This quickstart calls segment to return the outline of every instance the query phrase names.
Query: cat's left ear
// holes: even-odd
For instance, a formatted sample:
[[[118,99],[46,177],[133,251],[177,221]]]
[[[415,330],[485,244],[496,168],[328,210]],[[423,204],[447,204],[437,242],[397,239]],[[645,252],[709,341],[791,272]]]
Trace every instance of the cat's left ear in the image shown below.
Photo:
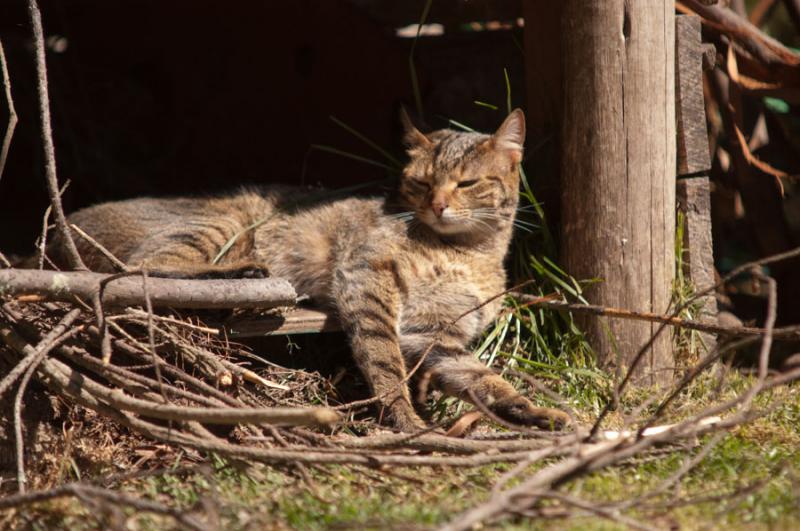
[[[508,151],[512,158],[517,163],[521,161],[526,130],[524,113],[521,109],[517,108],[510,113],[491,138],[495,149],[504,151]]]
[[[431,145],[430,139],[416,128],[405,107],[400,106],[400,120],[403,126],[404,132],[404,142],[407,148],[411,150],[421,147],[423,148],[428,147]]]

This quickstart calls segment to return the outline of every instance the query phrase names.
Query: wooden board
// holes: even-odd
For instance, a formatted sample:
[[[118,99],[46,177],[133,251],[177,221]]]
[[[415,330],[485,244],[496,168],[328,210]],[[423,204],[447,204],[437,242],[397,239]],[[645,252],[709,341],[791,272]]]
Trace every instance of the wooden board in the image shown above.
[[[708,52],[701,42],[701,19],[693,15],[678,15],[675,22],[676,42],[675,84],[677,143],[677,175],[690,175],[709,171],[711,166],[704,100],[702,75],[704,55]]]
[[[683,259],[684,273],[691,281],[697,291],[701,291],[714,285],[715,281],[712,238],[710,195],[710,184],[707,175],[682,179],[677,181],[677,194],[678,208],[684,215],[684,254]],[[701,299],[702,307],[699,321],[717,324],[717,308],[716,299],[713,293]],[[716,340],[712,334],[702,334],[703,343],[709,350],[715,346]]]
[[[302,308],[290,308],[275,314],[226,322],[222,327],[230,338],[241,338],[328,332],[341,331],[341,326],[335,314],[320,309]]]

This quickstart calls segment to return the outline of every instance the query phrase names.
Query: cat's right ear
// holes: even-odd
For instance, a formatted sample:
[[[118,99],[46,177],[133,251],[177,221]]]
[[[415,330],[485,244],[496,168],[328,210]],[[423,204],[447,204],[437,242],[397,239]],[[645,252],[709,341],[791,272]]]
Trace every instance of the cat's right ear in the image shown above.
[[[419,148],[423,148],[431,145],[431,141],[421,132],[416,128],[404,106],[400,106],[400,118],[404,131],[404,135],[403,140],[406,147],[410,149]]]

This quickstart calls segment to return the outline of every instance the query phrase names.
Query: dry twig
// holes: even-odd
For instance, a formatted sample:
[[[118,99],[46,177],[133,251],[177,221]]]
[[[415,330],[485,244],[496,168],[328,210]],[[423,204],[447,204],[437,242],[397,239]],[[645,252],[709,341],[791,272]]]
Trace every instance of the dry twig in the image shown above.
[[[3,83],[5,91],[5,95],[8,107],[9,117],[5,133],[0,151],[0,178],[1,180],[14,131],[18,121],[18,118],[11,93],[11,82],[8,70],[4,49],[0,39],[0,70],[2,73]]]
[[[77,270],[87,270],[80,256],[67,226],[66,219],[59,195],[54,145],[52,137],[52,129],[50,116],[44,38],[40,12],[36,0],[28,0],[28,10],[33,32],[37,75],[37,91],[42,131],[41,136],[44,150],[46,181],[51,203],[57,226],[60,235],[71,267]]]

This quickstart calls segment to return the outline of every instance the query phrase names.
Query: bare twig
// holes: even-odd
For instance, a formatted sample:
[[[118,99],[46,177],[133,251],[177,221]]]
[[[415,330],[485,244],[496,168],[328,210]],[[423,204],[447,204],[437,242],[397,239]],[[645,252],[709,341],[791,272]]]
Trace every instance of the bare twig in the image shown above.
[[[131,507],[139,511],[161,514],[172,517],[178,522],[190,529],[203,531],[208,528],[193,517],[187,515],[180,511],[152,501],[136,498],[119,492],[81,483],[70,483],[43,491],[37,491],[0,498],[0,510],[5,509],[22,507],[48,500],[70,496],[84,501],[96,499],[109,503]]]
[[[662,324],[679,328],[684,328],[703,332],[733,336],[764,336],[767,329],[752,327],[733,327],[716,325],[711,323],[680,318],[674,313],[670,315],[663,315],[646,312],[641,312],[618,308],[595,305],[569,303],[565,301],[558,301],[548,297],[540,297],[519,293],[512,294],[522,302],[521,306],[530,306],[602,316],[614,318],[637,320]],[[788,327],[782,330],[777,330],[777,337],[785,339],[800,339],[800,328],[794,327]]]
[[[0,39],[0,68],[2,75],[9,115],[8,123],[0,151],[0,178],[1,180],[14,131],[18,121],[18,118],[11,93],[11,83],[2,41]]]
[[[152,317],[156,321],[175,325],[199,332],[205,334],[217,336],[221,331],[217,328],[213,328],[196,324],[176,318],[161,315],[153,314]],[[134,308],[127,308],[124,312],[128,315],[120,315],[110,316],[108,320],[130,320],[134,321],[138,318],[142,317],[147,318],[147,312]]]
[[[48,205],[43,215],[41,233],[38,242],[38,258],[37,263],[40,270],[44,268],[44,263],[46,258],[50,259],[46,256],[47,238],[48,232],[50,228],[49,220],[52,212],[52,205]],[[59,191],[59,200],[71,182],[67,180]]]
[[[164,387],[164,382],[161,370],[161,360],[158,356],[156,351],[155,338],[153,328],[153,308],[148,289],[148,279],[147,270],[143,268],[141,271],[142,279],[142,289],[145,301],[145,307],[147,314],[147,320],[148,340],[152,356],[153,364],[160,392],[165,402],[169,402]]]
[[[0,382],[0,396],[23,374],[42,352],[46,352],[55,346],[55,341],[58,337],[63,335],[72,324],[80,315],[80,310],[76,309],[66,314],[59,324],[38,343],[36,347],[32,347],[24,352],[25,358],[16,365]],[[0,326],[0,338],[7,343],[12,336],[13,331],[8,323],[4,326]]]
[[[40,12],[36,0],[28,0],[28,10],[33,32],[36,62],[38,99],[42,131],[41,136],[44,150],[46,181],[58,231],[62,239],[69,263],[72,268],[78,270],[87,270],[80,256],[67,226],[66,219],[58,192],[58,185],[55,152],[52,136],[52,130],[49,106],[49,100],[45,54],[44,38]]]
[[[107,258],[117,270],[123,272],[128,271],[128,267],[114,255],[105,247],[75,224],[70,224],[70,228],[76,232],[79,236],[85,240]]]
[[[543,497],[556,499],[565,504],[574,506],[612,521],[618,523],[622,524],[632,529],[636,529],[642,531],[651,531],[656,528],[620,514],[615,510],[606,508],[594,503],[591,503],[573,496],[553,490],[542,493]]]

